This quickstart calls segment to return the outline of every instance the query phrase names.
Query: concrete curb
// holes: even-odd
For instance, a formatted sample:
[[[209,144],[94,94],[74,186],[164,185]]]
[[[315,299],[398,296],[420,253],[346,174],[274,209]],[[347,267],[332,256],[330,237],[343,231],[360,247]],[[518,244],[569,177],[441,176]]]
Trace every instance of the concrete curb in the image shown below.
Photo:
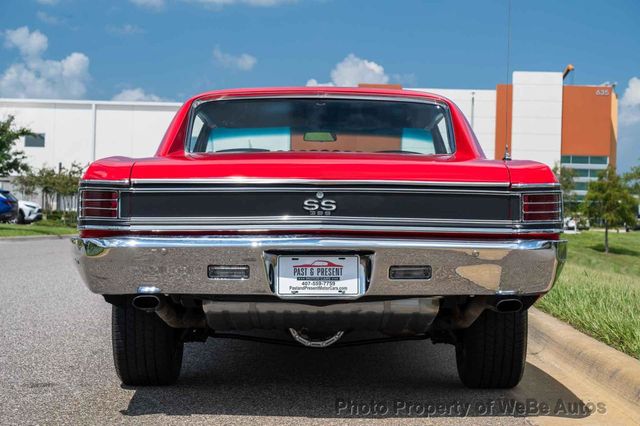
[[[540,351],[552,351],[558,358],[587,375],[591,378],[633,404],[640,404],[640,361],[616,350],[582,333],[565,323],[532,307],[529,311],[529,337],[540,347]]]
[[[63,235],[48,235],[24,236],[20,236],[0,237],[0,242],[9,241],[33,241],[42,240],[65,239],[69,239],[72,237],[77,236],[77,234],[67,234]]]

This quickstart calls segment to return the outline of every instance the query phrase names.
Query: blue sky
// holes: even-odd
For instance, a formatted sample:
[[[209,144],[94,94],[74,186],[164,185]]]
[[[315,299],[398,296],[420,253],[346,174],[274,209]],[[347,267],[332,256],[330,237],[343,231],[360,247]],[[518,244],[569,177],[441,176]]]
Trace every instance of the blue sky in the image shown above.
[[[211,88],[306,84],[311,80],[344,84],[365,80],[400,83],[407,87],[465,88],[490,89],[507,80],[507,0],[468,1],[422,0],[385,1],[363,0],[4,0],[0,1],[0,96],[59,97],[65,98],[179,100]],[[511,70],[560,71],[569,62],[577,68],[567,83],[582,84],[618,83],[616,91],[621,99],[620,165],[624,170],[640,158],[640,79],[640,69],[640,0],[595,1],[583,0],[512,0]]]

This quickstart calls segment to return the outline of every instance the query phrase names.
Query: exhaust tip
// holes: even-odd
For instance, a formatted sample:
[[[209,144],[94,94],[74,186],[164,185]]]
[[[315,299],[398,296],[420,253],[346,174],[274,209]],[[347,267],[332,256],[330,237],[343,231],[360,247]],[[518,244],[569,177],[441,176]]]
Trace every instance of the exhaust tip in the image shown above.
[[[522,301],[518,299],[504,299],[496,302],[496,309],[498,312],[505,313],[519,312],[522,309],[523,305]]]
[[[154,295],[139,295],[134,297],[132,301],[132,305],[137,309],[147,312],[155,312],[160,306],[161,301],[159,297]]]

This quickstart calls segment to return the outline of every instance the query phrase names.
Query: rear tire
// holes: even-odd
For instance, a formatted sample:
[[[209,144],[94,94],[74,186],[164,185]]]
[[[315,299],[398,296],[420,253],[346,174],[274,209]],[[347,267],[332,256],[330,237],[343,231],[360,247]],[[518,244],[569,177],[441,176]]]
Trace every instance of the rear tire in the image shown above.
[[[170,385],[176,382],[180,374],[183,352],[183,343],[180,338],[183,330],[170,327],[154,313],[148,313],[135,309],[129,302],[121,306],[112,305],[112,338],[114,362],[116,371],[123,384],[135,386],[156,385]]]
[[[526,362],[527,332],[527,322],[528,316],[526,310],[513,313],[499,313],[486,309],[470,327],[461,331],[456,348],[456,357],[458,373],[460,378],[464,385],[470,388],[514,388],[521,380]]]
[[[19,209],[18,214],[16,219],[16,223],[19,224],[26,224],[25,219],[25,215],[23,211]]]

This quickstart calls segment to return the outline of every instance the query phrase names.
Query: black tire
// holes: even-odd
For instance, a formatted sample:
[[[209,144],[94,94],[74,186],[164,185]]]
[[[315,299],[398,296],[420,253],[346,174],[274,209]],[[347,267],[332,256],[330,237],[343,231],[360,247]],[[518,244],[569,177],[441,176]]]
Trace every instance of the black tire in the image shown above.
[[[527,335],[527,322],[528,316],[526,310],[514,313],[498,313],[487,309],[480,316],[469,328],[461,331],[456,346],[456,357],[458,373],[460,378],[464,385],[470,388],[512,388],[519,384],[522,377],[526,361]]]
[[[19,224],[26,224],[25,220],[25,216],[23,211],[19,209],[18,214],[16,219],[16,223]]]
[[[154,313],[148,313],[135,309],[129,302],[121,306],[112,305],[112,338],[114,362],[116,371],[123,384],[135,386],[156,385],[170,385],[176,382],[180,374],[183,353],[182,330],[170,327]]]

